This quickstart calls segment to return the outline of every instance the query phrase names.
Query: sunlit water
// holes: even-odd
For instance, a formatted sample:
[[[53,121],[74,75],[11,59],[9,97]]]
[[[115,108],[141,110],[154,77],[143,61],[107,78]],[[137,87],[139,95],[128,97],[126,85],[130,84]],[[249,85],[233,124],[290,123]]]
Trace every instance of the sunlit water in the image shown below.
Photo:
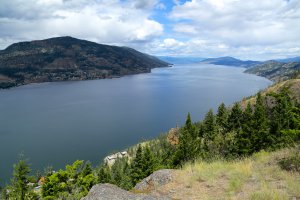
[[[144,139],[153,138],[173,127],[184,123],[187,112],[191,112],[193,121],[201,120],[210,107],[215,109],[222,101],[228,105],[247,96],[252,95],[272,83],[266,79],[243,73],[244,69],[231,67],[197,64],[199,65],[180,65],[169,68],[153,69],[152,73],[128,76],[116,79],[86,81],[33,84],[7,90],[0,90],[0,182],[4,183],[11,177],[13,163],[15,163],[20,153],[24,153],[29,159],[32,168],[41,170],[47,166],[52,165],[55,169],[63,167],[77,159],[90,160],[94,164],[100,163],[104,156],[116,150],[121,150]]]

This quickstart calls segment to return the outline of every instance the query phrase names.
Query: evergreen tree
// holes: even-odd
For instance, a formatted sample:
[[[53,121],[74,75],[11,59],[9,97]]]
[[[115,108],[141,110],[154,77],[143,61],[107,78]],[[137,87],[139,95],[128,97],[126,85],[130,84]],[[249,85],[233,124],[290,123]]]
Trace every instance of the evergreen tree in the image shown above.
[[[17,199],[24,200],[25,198],[25,196],[29,189],[27,184],[28,182],[28,174],[30,173],[30,169],[29,165],[26,161],[25,159],[21,158],[21,159],[18,163],[14,165],[13,178],[12,182],[15,193],[16,193]]]
[[[216,119],[213,113],[213,111],[214,110],[210,109],[205,116],[205,117],[203,121],[203,133],[204,131],[203,139],[203,143],[200,154],[205,157],[219,154],[221,146],[222,138],[223,136],[220,134],[219,133],[217,128]]]
[[[218,108],[217,114],[216,117],[216,122],[217,124],[221,129],[222,134],[224,134],[226,131],[228,127],[227,121],[228,119],[228,112],[226,107],[224,103],[222,103]]]
[[[242,130],[238,133],[236,141],[237,148],[237,153],[240,155],[248,155],[252,153],[253,153],[253,149],[251,141],[251,135],[253,131],[253,126],[252,128],[253,122],[253,111],[251,106],[250,103],[248,103],[242,115],[241,124],[242,122]]]
[[[192,123],[191,120],[190,113],[188,113],[185,125],[181,131],[180,130],[179,139],[179,143],[177,147],[175,156],[173,162],[174,166],[181,165],[186,162],[192,160],[192,162],[195,158],[197,149],[196,148],[195,142],[197,135],[195,127]]]
[[[299,126],[297,126],[297,116],[299,117],[295,111],[298,109],[294,106],[294,105],[291,98],[290,99],[288,88],[283,88],[278,94],[272,93],[268,95],[272,96],[276,100],[276,104],[272,110],[272,113],[270,125],[270,133],[275,136],[274,137],[276,142],[275,143],[276,148],[292,145],[295,138],[297,133],[294,131],[289,131],[292,130],[299,130]]]
[[[109,167],[107,167],[103,165],[101,166],[100,167],[100,168],[97,174],[98,174],[98,182],[101,183],[110,183],[112,182],[111,177],[111,173]]]
[[[120,186],[121,182],[122,182],[123,174],[123,170],[122,166],[123,167],[121,162],[120,159],[117,159],[113,165],[111,171],[112,171],[112,175],[113,183],[118,186]]]
[[[138,145],[138,146],[135,157],[132,162],[131,167],[131,175],[132,184],[134,185],[140,181],[141,179],[145,177],[143,173],[143,151],[141,145]]]
[[[93,169],[90,161],[87,161],[84,165],[82,170],[81,173],[81,174],[83,177],[93,173]]]
[[[119,186],[124,189],[126,190],[130,190],[133,187],[132,182],[130,176],[130,165],[128,163],[127,158],[125,164],[123,168],[123,173],[122,180]]]
[[[204,134],[206,139],[214,140],[212,139],[215,137],[216,131],[216,126],[215,117],[213,113],[213,111],[214,110],[210,109],[205,116],[203,123],[204,127]]]
[[[237,103],[235,103],[231,110],[231,112],[228,119],[228,123],[229,129],[230,131],[234,130],[237,131],[241,130],[242,122],[241,124],[242,116],[242,111],[239,104]]]
[[[143,157],[143,172],[145,176],[146,177],[153,173],[156,169],[157,163],[157,161],[154,156],[152,152],[148,146],[146,146],[144,150]]]
[[[254,131],[252,135],[252,139],[253,149],[254,151],[258,151],[262,149],[271,149],[274,144],[274,139],[270,133],[269,132],[268,127],[269,129],[268,123],[268,119],[265,104],[261,95],[261,93],[257,93],[256,103],[254,107],[253,121],[253,125]]]

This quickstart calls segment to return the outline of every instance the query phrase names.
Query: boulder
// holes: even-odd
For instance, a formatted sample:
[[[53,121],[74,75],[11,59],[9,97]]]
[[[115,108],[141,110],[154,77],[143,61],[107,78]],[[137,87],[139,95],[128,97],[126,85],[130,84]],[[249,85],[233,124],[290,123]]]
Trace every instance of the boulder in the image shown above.
[[[134,190],[143,191],[150,191],[155,189],[172,181],[172,171],[174,170],[168,169],[163,169],[161,170],[155,171],[154,173],[144,179],[134,187]]]
[[[93,186],[86,197],[85,197],[80,200],[169,200],[169,198],[163,197],[159,197],[143,194],[136,194],[122,189],[114,185],[110,184],[98,184],[94,186]]]

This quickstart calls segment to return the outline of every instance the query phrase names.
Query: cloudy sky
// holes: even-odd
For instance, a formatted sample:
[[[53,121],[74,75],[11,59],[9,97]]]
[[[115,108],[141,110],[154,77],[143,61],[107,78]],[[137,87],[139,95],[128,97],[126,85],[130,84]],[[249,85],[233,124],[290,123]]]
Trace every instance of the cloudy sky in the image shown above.
[[[204,57],[233,56],[243,59],[252,59],[261,60],[300,56],[300,0],[175,0],[0,0],[0,50],[15,42],[42,39],[60,36],[71,36],[107,44],[133,47],[138,50],[155,55]]]

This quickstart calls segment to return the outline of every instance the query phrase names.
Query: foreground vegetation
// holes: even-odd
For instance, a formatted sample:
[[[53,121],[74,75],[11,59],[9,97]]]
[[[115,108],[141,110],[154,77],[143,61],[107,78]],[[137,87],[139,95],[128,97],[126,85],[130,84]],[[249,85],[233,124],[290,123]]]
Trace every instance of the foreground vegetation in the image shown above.
[[[229,161],[221,158],[210,161],[198,160],[192,163],[186,163],[181,170],[173,170],[172,181],[166,184],[149,191],[143,191],[155,196],[163,196],[172,199],[196,199],[209,200],[213,199],[258,200],[286,200],[300,197],[300,175],[299,171],[291,170],[285,170],[281,163],[291,159],[297,155],[299,159],[299,147],[295,148],[286,148],[272,152],[267,152],[263,150],[248,157],[233,160]]]
[[[266,94],[258,93],[254,101],[250,101],[242,108],[239,103],[235,103],[231,108],[227,108],[222,102],[216,114],[209,110],[203,121],[193,123],[189,114],[183,127],[172,133],[172,141],[168,135],[163,135],[154,140],[143,143],[129,149],[129,157],[117,159],[113,165],[103,164],[93,169],[90,162],[76,161],[71,165],[67,165],[65,170],[60,170],[56,172],[49,170],[34,177],[28,177],[30,170],[28,165],[24,159],[14,166],[14,177],[11,183],[2,190],[2,199],[42,199],[79,199],[87,194],[90,188],[97,183],[113,183],[124,189],[130,190],[141,180],[149,175],[154,171],[163,168],[180,168],[184,170],[190,169],[199,175],[192,176],[199,181],[203,180],[214,183],[214,178],[220,170],[219,175],[229,169],[236,169],[232,174],[228,174],[228,194],[241,190],[245,181],[249,179],[253,165],[249,159],[239,160],[257,153],[262,150],[271,151],[286,147],[294,147],[300,140],[300,103],[294,98],[287,85],[276,92],[270,91]],[[280,162],[281,167],[299,172],[299,154],[295,154],[287,159]],[[273,195],[273,191],[265,187],[262,182],[262,190],[252,194],[251,199],[268,199],[268,194]],[[36,183],[43,175],[44,179],[41,189],[35,190],[28,182]],[[292,186],[297,191],[294,181],[290,179]],[[192,188],[194,179],[189,180]],[[212,168],[211,172],[203,169],[208,168]],[[217,159],[222,161],[216,162],[210,162]],[[269,163],[275,166],[277,163]]]

